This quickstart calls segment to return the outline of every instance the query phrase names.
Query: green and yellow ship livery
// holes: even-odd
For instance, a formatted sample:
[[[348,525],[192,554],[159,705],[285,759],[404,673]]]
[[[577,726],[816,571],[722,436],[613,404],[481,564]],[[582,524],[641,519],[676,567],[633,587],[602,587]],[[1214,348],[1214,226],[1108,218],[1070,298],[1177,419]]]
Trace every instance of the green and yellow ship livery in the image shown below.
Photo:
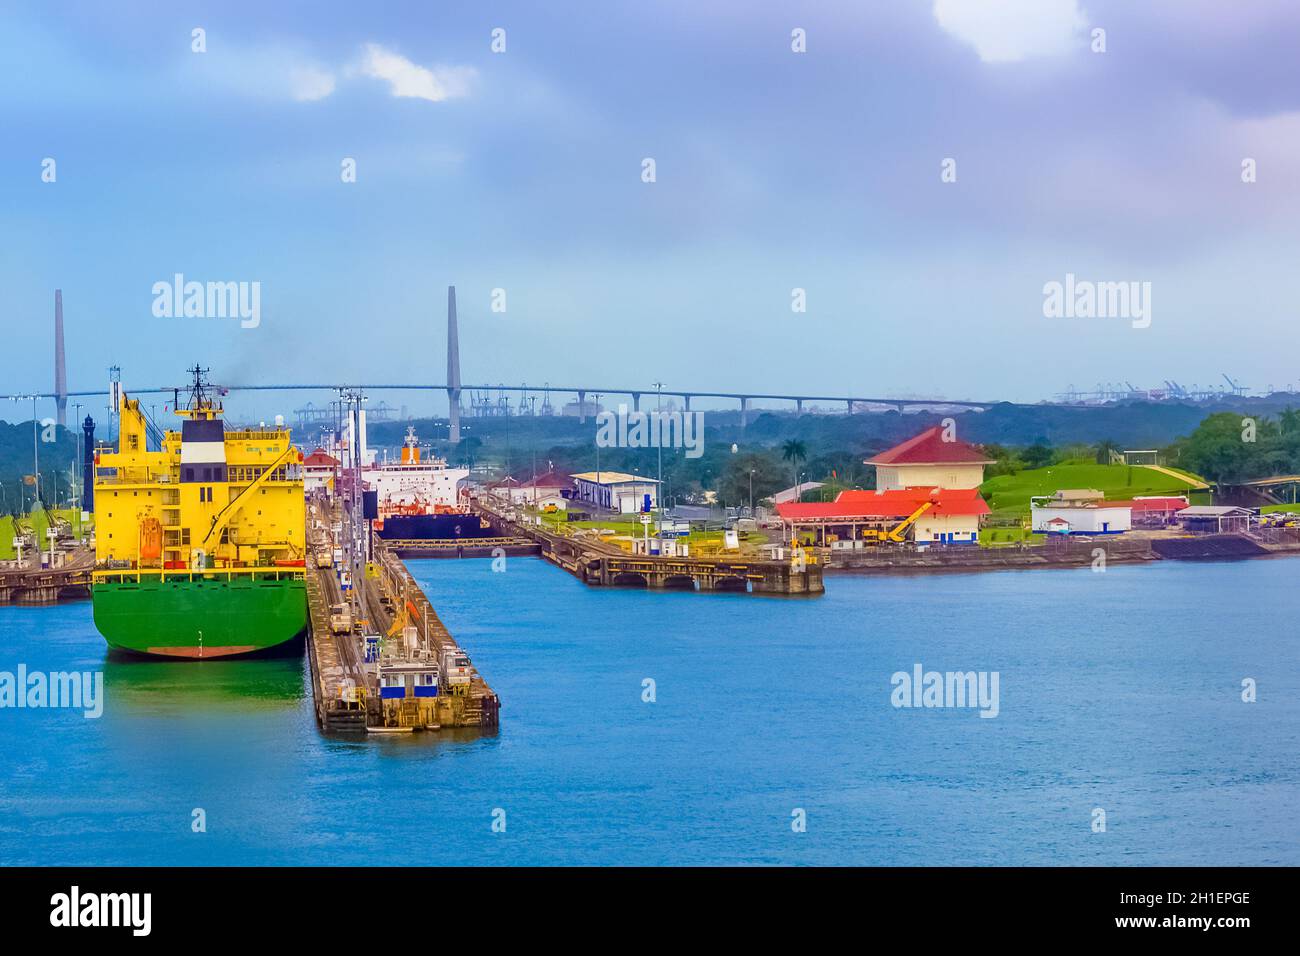
[[[151,655],[199,659],[251,653],[292,640],[307,628],[302,457],[285,428],[226,430],[220,403],[196,367],[187,403],[176,402],[181,430],[166,430],[156,451],[147,449],[148,425],[137,400],[120,394],[118,449],[100,450],[95,459],[96,566],[92,591],[94,624],[113,649]]]

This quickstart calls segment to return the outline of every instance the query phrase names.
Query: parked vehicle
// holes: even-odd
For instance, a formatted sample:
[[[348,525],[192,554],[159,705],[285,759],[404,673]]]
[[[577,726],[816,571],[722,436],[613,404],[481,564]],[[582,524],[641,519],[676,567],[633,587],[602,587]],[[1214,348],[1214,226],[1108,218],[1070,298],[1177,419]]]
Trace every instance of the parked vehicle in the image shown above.
[[[348,604],[336,604],[331,606],[329,619],[331,632],[335,634],[347,634],[352,632],[352,620],[351,609]]]
[[[449,687],[457,685],[468,685],[471,680],[471,667],[469,659],[463,650],[453,645],[443,647],[441,654],[440,671],[444,683]]]

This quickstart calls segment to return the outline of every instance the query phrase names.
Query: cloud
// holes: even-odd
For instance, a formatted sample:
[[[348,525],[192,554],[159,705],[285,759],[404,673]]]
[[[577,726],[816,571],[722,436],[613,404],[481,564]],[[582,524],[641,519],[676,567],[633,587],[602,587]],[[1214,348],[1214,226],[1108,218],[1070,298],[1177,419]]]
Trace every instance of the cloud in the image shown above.
[[[200,76],[207,84],[251,98],[278,100],[288,98],[301,102],[320,100],[334,93],[336,80],[332,70],[298,48],[286,46],[261,45],[247,48],[228,47],[199,56],[186,53],[182,61],[184,76]]]
[[[1079,33],[1088,23],[1076,0],[934,0],[934,16],[940,27],[953,36],[974,47],[982,61],[994,63],[1015,62],[1038,56],[1059,56],[1077,48]]]
[[[336,66],[319,60],[294,47],[267,45],[209,53],[202,57],[189,57],[184,61],[187,68],[198,67],[209,82],[246,96],[275,99],[287,98],[302,103],[320,101],[332,96],[340,85],[369,78],[385,81],[392,96],[414,98],[435,102],[467,96],[477,72],[472,67],[440,66],[424,67],[378,44],[369,43],[362,48],[360,58],[350,65]]]
[[[335,78],[331,72],[314,66],[304,66],[295,68],[290,71],[289,81],[293,98],[299,101],[313,101],[322,99],[332,94],[335,88]]]
[[[476,71],[470,67],[423,67],[398,54],[372,43],[366,45],[358,70],[362,75],[388,82],[392,96],[424,99],[434,103],[467,95]]]

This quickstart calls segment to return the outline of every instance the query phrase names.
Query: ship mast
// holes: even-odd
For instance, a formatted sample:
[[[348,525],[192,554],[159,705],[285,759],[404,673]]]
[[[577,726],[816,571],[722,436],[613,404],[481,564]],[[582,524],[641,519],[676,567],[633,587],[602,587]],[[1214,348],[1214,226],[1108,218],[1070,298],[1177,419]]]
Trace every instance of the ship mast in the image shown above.
[[[187,370],[192,376],[193,381],[189,388],[189,395],[186,405],[182,408],[179,398],[179,389],[174,390],[176,414],[182,417],[196,419],[212,419],[222,412],[221,404],[213,400],[211,394],[213,387],[206,377],[211,369],[201,367],[197,364],[193,367]]]

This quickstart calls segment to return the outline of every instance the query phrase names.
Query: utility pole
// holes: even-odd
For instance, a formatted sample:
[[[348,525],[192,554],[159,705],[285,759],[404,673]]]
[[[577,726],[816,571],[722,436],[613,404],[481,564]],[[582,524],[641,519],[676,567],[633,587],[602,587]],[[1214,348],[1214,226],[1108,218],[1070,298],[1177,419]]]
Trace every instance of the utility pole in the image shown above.
[[[656,408],[656,427],[654,431],[657,437],[656,441],[658,456],[658,468],[656,490],[656,502],[659,514],[661,530],[664,515],[662,498],[663,492],[662,455],[662,429],[663,425],[662,410],[662,382],[653,383],[656,388],[657,399]]]
[[[41,500],[41,494],[39,460],[38,424],[36,415],[37,397],[34,393],[31,397],[33,412],[33,441],[34,463],[35,493],[34,510]]]
[[[75,535],[79,540],[81,531],[80,516],[83,504],[82,500],[80,464],[82,456],[82,432],[79,412],[81,405],[73,402],[74,412],[74,439],[75,443],[72,476],[73,487],[71,491],[71,496],[74,507],[73,512]]]
[[[596,480],[597,488],[596,492],[597,500],[596,504],[599,507],[600,490],[601,484],[600,451],[599,436],[599,426],[596,431],[597,437],[595,442],[596,450]],[[580,416],[585,414],[585,410],[582,406],[585,400],[580,395],[579,402],[579,410]],[[595,393],[594,398],[595,403],[598,409],[601,397],[600,393]]]
[[[352,609],[352,619],[357,621],[361,609],[358,596],[360,581],[357,574],[357,558],[360,542],[361,479],[363,463],[361,450],[363,421],[361,415],[362,403],[366,400],[359,390],[341,388],[340,393],[340,411],[346,405],[349,430],[349,458],[352,468],[350,495],[351,505],[348,524],[349,551],[347,565],[350,577],[350,602]]]

